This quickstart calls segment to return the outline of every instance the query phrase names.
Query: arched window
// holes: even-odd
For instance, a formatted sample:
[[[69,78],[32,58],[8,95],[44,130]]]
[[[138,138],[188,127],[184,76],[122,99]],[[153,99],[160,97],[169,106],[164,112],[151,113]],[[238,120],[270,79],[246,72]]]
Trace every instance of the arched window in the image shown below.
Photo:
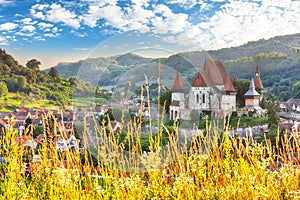
[[[175,111],[175,114],[174,119],[178,118],[177,117],[177,111]]]
[[[199,103],[199,96],[200,95],[196,94],[196,103]]]
[[[174,114],[172,109],[171,111],[171,119],[174,120],[174,115],[172,114]]]
[[[203,103],[205,103],[205,93],[203,93],[202,102]]]

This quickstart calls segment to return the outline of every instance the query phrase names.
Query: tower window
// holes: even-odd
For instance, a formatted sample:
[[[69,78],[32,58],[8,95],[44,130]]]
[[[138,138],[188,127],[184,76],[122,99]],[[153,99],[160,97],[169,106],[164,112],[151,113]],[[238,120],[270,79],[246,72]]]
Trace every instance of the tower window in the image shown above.
[[[196,98],[196,103],[199,103],[199,95],[197,93]]]
[[[203,94],[202,101],[202,103],[205,103],[205,94]]]

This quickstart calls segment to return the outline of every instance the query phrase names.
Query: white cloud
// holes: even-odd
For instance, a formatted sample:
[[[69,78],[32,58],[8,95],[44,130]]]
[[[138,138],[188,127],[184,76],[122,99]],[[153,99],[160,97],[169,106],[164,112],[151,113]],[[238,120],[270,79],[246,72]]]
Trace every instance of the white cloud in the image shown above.
[[[32,37],[36,34],[34,32],[30,32],[18,31],[20,32],[15,32],[15,35],[22,36],[24,37],[21,39],[25,40],[28,40],[28,37]]]
[[[212,2],[226,2],[228,0],[209,0]],[[257,0],[259,1],[261,0]]]
[[[78,6],[85,4],[87,9],[78,9],[71,10],[72,4],[66,5],[62,0],[61,3],[43,4],[37,4],[31,7],[31,14],[35,17],[53,23],[53,24],[42,22],[38,23],[39,28],[48,33],[48,37],[58,36],[55,34],[50,34],[51,31],[55,33],[60,32],[57,27],[54,27],[54,23],[61,23],[77,29],[70,32],[79,37],[86,37],[88,32],[82,29],[81,25],[85,25],[91,28],[101,28],[102,33],[111,33],[131,31],[142,33],[152,33],[155,35],[160,35],[166,42],[190,45],[198,45],[205,49],[214,49],[239,45],[243,44],[251,40],[257,40],[263,38],[269,38],[274,36],[300,32],[300,1],[286,0],[275,1],[273,0],[251,0],[172,0],[164,4],[158,4],[156,0],[134,0],[120,4],[118,0],[104,0],[100,1],[92,0],[81,0]],[[189,9],[199,4],[199,10],[190,12]],[[215,2],[224,2],[220,8],[216,7]],[[176,4],[176,10],[170,9]],[[209,15],[205,15],[205,11],[209,11]],[[28,24],[32,22],[25,18]]]
[[[206,22],[199,23],[198,25],[202,30],[201,36],[209,39],[209,36],[213,36],[213,42],[205,41],[202,40],[200,44],[207,49],[215,49],[223,47],[227,47],[240,45],[252,40],[256,40],[264,38],[268,39],[274,36],[300,32],[300,12],[295,10],[294,11],[290,10],[298,5],[292,5],[292,1],[288,0],[284,0],[284,4],[270,0],[266,0],[260,5],[256,2],[236,1],[232,1],[226,4],[218,11]]]
[[[160,4],[156,6],[155,5],[154,11],[156,14],[160,14],[162,16],[157,16],[153,19],[151,20],[153,27],[153,32],[157,34],[165,34],[167,33],[176,34],[183,31],[191,26],[190,22],[188,20],[188,15],[183,13],[179,13],[177,14],[173,13],[171,9],[165,5],[161,4]]]
[[[11,0],[0,0],[0,5],[4,5],[13,3],[15,1]]]
[[[62,5],[54,3],[50,5],[50,9],[47,13],[47,20],[48,20],[52,22],[62,22],[67,25],[76,28],[76,29],[80,27],[80,22],[78,19],[76,14],[75,13],[65,9],[66,8],[64,8],[60,6]]]
[[[35,27],[31,25],[26,25],[22,27],[21,30],[23,32],[31,32],[35,31]]]
[[[203,2],[200,0],[172,0],[167,2],[170,4],[177,4],[182,7],[186,9],[189,9],[198,4],[200,4]]]
[[[43,12],[45,11],[43,10],[45,10],[50,6],[47,4],[36,4],[32,6],[30,10],[31,15],[36,18],[38,18],[44,20],[46,17]]]
[[[74,50],[79,51],[87,51],[91,49],[87,48],[73,48]]]
[[[0,37],[0,45],[3,46],[8,46],[9,44],[6,38],[1,36]]]
[[[29,25],[33,25],[37,23],[37,21],[32,21],[32,19],[30,18],[22,18],[24,19],[20,20],[23,24]]]
[[[35,36],[34,39],[38,41],[46,41],[46,39],[41,36]]]
[[[44,29],[51,28],[55,25],[49,23],[41,22],[39,24],[38,22],[38,26],[40,29]]]
[[[18,25],[15,23],[9,22],[7,22],[3,24],[0,24],[0,31],[9,31],[14,29],[17,28]]]
[[[61,34],[57,33],[45,33],[43,36],[45,37],[56,38]]]
[[[53,29],[52,27],[52,32],[55,33],[56,33],[60,30],[56,27],[54,27]]]
[[[122,8],[118,6],[116,1],[113,1],[109,3],[99,2],[94,2],[89,6],[89,10],[87,14],[83,15],[82,19],[85,24],[91,27],[95,27],[97,26],[97,22],[100,18],[105,20],[105,25],[107,26],[111,26],[118,29],[126,31],[126,25],[129,23],[125,15],[122,10]]]
[[[37,4],[31,7],[30,11],[31,11],[32,16],[33,16],[40,19],[55,23],[62,23],[66,25],[70,26],[76,29],[80,28],[80,20],[77,15],[73,12],[64,8],[59,4],[55,3],[50,4],[52,5],[46,4]]]

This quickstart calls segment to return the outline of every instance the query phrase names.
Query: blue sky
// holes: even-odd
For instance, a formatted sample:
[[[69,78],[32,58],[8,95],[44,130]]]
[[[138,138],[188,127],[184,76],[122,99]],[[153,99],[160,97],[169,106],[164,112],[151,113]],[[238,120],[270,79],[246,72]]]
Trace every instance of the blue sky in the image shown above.
[[[74,1],[66,0],[0,0],[0,48],[4,49],[11,54],[23,65],[30,59],[35,58],[41,61],[43,68],[51,67],[60,62],[76,61],[90,57],[100,57],[131,52],[139,53],[145,56],[160,57],[183,51],[217,49],[239,45],[264,38],[266,39],[281,35],[300,33],[300,0],[294,0],[156,0],[78,0]]]

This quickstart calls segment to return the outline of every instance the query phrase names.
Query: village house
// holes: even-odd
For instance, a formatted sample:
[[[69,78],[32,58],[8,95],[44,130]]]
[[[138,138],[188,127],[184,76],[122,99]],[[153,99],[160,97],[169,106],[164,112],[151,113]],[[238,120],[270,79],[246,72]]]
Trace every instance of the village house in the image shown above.
[[[300,112],[300,99],[289,99],[289,100],[285,102],[281,102],[280,105],[281,110],[284,112],[292,111],[295,112]]]

